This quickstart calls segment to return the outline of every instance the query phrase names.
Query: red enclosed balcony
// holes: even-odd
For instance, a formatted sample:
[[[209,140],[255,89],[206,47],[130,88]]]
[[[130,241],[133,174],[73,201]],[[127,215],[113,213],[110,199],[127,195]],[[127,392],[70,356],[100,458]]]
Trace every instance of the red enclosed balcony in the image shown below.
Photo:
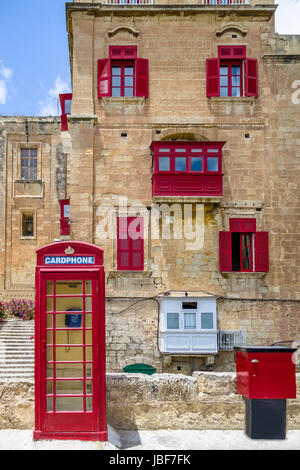
[[[162,196],[197,196],[219,197],[223,196],[223,188],[222,182],[223,178],[222,167],[222,151],[223,147],[226,142],[194,142],[154,141],[151,146],[153,154],[153,166],[152,187],[153,197]]]

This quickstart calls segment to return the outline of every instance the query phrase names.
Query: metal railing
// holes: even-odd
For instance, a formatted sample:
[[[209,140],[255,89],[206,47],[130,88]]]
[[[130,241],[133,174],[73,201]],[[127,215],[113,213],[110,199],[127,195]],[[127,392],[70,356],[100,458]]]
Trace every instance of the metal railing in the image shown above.
[[[106,4],[109,5],[151,5],[155,2],[152,0],[106,0]]]
[[[218,333],[218,348],[219,350],[223,350],[232,351],[236,345],[238,347],[246,346],[246,331],[244,330],[219,330]]]
[[[206,5],[245,5],[250,3],[250,0],[198,0],[199,4]],[[106,0],[106,4],[109,5],[153,5],[155,0]],[[163,2],[159,2],[157,3],[161,3]]]
[[[242,5],[249,4],[250,2],[250,0],[199,0],[200,4],[207,5]]]

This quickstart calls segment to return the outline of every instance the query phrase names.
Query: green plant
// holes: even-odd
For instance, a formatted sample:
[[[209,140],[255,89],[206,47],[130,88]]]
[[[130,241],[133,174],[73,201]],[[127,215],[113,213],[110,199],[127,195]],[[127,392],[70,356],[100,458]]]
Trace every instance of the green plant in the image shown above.
[[[0,301],[0,321],[4,319],[6,316],[6,307],[4,302]]]

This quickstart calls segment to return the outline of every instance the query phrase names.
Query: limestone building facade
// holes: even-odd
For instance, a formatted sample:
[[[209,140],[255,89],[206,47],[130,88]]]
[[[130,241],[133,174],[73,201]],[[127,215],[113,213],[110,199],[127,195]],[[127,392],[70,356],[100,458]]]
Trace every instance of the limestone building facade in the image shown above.
[[[300,341],[299,231],[300,83],[300,36],[275,34],[275,6],[273,0],[171,0],[108,0],[104,2],[75,0],[66,4],[66,22],[69,41],[72,95],[61,96],[62,118],[0,117],[0,180],[1,186],[0,289],[2,299],[34,296],[35,249],[55,240],[79,240],[102,246],[105,255],[107,363],[108,371],[120,371],[129,364],[145,363],[161,371],[188,373],[202,369],[231,370],[233,363],[233,345],[269,345],[279,341]]]

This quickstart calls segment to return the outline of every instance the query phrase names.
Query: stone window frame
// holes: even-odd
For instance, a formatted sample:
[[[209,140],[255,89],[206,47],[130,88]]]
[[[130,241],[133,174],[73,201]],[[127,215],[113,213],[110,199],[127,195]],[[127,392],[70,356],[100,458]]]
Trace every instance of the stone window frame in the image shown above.
[[[37,178],[31,181],[43,180],[42,179],[42,144],[39,142],[19,142],[17,145],[17,163],[14,174],[14,180],[25,181],[29,181],[27,180],[21,179],[21,150],[24,149],[37,149]]]
[[[19,212],[20,222],[20,239],[23,240],[36,240],[37,236],[37,216],[36,209],[32,208],[21,208]],[[28,214],[32,214],[33,218],[33,236],[27,236],[23,235],[23,215],[27,213]]]

